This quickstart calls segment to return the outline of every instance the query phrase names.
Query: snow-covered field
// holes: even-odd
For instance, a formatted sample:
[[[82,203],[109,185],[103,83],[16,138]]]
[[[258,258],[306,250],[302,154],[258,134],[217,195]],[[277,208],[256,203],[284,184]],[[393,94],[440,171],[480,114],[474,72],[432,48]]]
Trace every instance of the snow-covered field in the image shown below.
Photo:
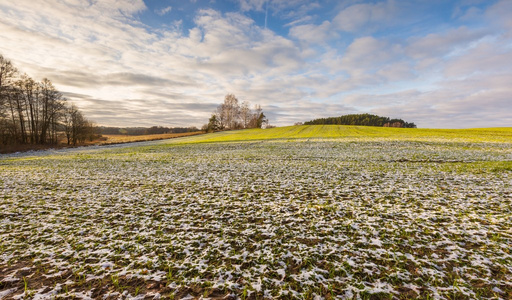
[[[512,299],[512,143],[474,143],[375,141],[327,141],[272,141],[178,145],[169,146],[162,142],[143,143],[135,147],[89,148],[0,156],[0,298],[19,299],[26,297],[39,299],[62,298],[88,299],[147,298],[275,298],[408,299],[412,298],[477,299]]]

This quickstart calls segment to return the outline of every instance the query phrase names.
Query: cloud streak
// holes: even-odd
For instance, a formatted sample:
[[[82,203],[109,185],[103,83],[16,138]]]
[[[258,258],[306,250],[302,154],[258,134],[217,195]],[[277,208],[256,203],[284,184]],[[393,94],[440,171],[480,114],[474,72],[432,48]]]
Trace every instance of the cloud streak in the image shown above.
[[[169,13],[170,11],[171,13],[172,7],[170,6],[168,6],[166,7],[155,11],[157,15],[162,16],[163,16]]]

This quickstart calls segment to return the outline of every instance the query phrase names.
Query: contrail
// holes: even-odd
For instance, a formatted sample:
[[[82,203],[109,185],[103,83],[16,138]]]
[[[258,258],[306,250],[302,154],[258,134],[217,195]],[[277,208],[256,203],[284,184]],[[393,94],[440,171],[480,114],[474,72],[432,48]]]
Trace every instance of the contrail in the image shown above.
[[[265,16],[265,29],[267,29],[267,25],[268,9],[268,2],[270,1],[266,1],[266,5]]]

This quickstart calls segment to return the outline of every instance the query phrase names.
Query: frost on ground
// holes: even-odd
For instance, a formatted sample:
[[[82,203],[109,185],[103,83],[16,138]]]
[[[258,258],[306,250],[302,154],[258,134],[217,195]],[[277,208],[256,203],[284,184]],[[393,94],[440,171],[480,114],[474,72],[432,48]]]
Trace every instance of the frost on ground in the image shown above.
[[[260,142],[167,146],[162,143],[146,144],[135,148],[123,147],[82,151],[49,152],[35,156],[4,156],[0,161],[0,298],[13,299],[31,298],[40,299],[70,298],[83,299],[236,298],[291,298],[308,299],[395,298],[512,299],[512,169],[512,144],[302,141],[298,142]]]

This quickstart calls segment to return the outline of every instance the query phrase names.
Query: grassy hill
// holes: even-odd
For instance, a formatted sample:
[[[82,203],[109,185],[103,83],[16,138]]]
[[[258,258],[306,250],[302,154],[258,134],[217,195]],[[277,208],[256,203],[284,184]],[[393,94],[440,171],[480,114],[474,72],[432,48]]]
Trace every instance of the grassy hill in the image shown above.
[[[185,138],[177,140],[171,141],[171,143],[203,143],[272,140],[322,139],[343,140],[348,141],[375,140],[423,141],[436,141],[445,142],[449,141],[460,142],[512,142],[512,128],[493,128],[471,129],[424,129],[394,128],[359,126],[333,125],[304,125],[300,126],[293,126],[265,129],[255,129],[221,132]]]

